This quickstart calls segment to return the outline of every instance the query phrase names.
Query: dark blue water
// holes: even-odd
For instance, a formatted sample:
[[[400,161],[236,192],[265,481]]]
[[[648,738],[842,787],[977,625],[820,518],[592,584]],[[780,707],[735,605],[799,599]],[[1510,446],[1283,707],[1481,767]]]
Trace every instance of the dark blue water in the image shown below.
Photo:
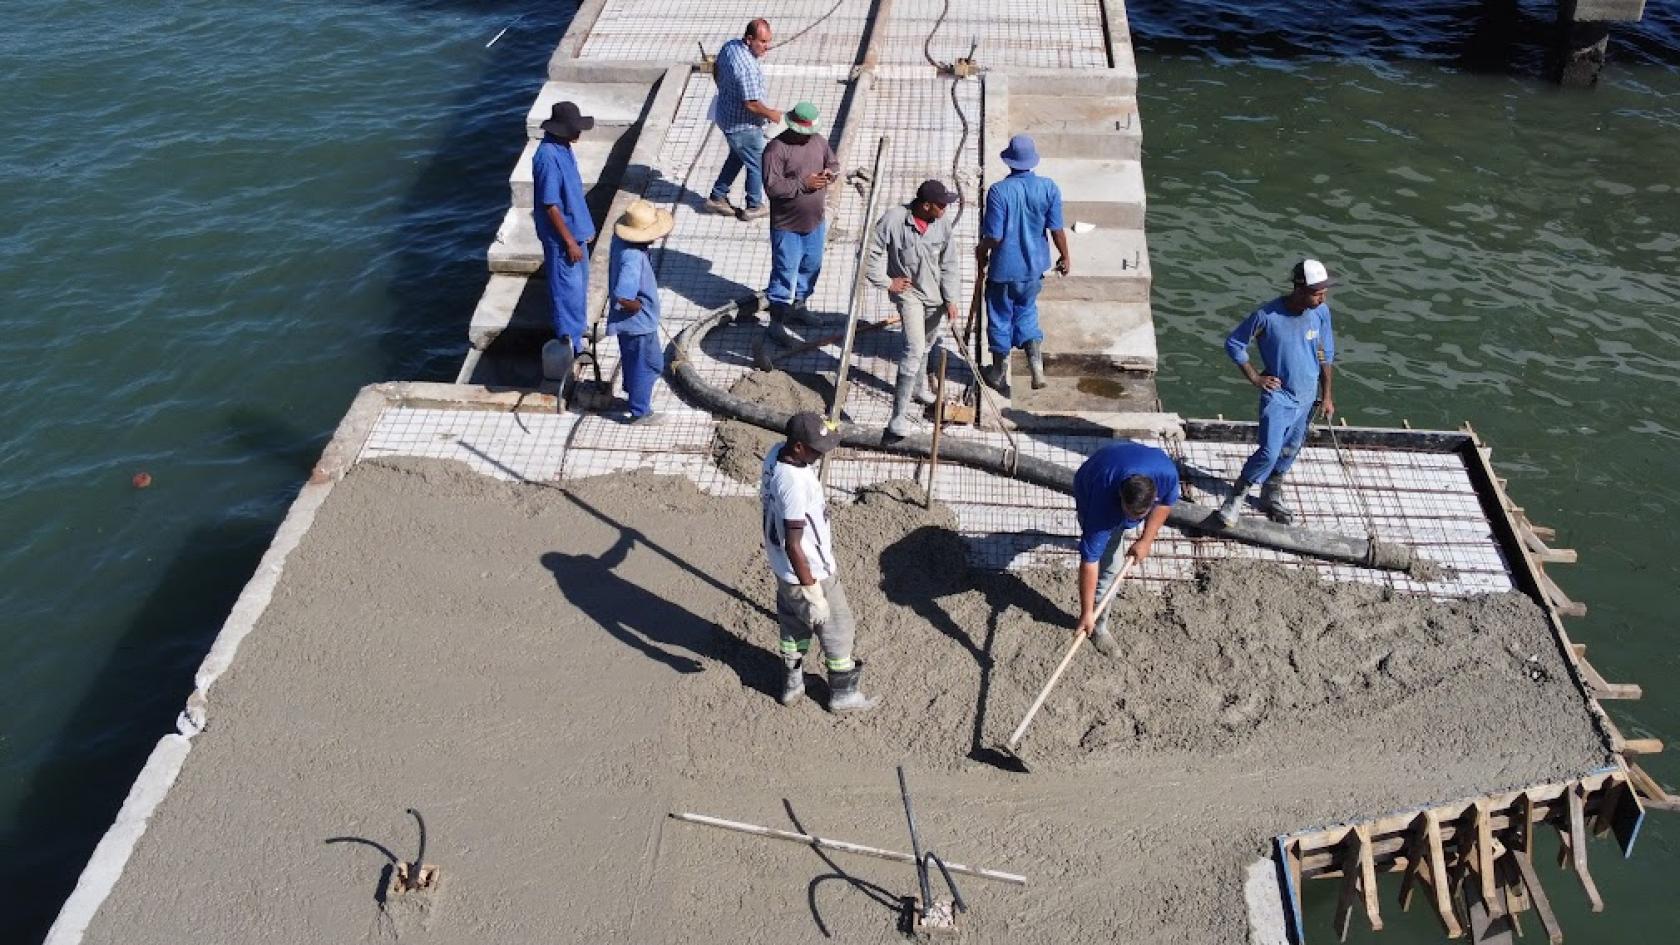
[[[449,0],[115,3],[12,1],[0,13],[0,118],[10,134],[0,154],[0,297],[8,302],[0,345],[0,854],[4,940],[38,940],[157,737],[171,728],[198,662],[354,390],[377,379],[454,377],[528,107],[573,5]],[[1470,417],[1489,439],[1518,499],[1583,555],[1561,580],[1594,610],[1571,627],[1609,676],[1643,683],[1651,696],[1613,710],[1629,734],[1680,735],[1680,661],[1668,632],[1680,601],[1670,528],[1680,517],[1680,413],[1674,409],[1680,352],[1680,174],[1680,42],[1674,10],[1654,3],[1647,24],[1615,33],[1604,84],[1592,93],[1561,93],[1543,79],[1552,6],[1469,3],[1341,4],[1334,22],[1311,3],[1154,3],[1131,4],[1141,69],[1164,396],[1180,412],[1243,414],[1251,403],[1213,344],[1231,320],[1276,283],[1285,256],[1310,246],[1343,274],[1335,302],[1346,355],[1340,402],[1358,420],[1449,425]],[[1585,916],[1562,874],[1550,884],[1577,941],[1680,939],[1672,896],[1677,829],[1654,820],[1627,867],[1593,847],[1608,914]],[[1658,758],[1651,767],[1680,782],[1680,764]],[[155,477],[144,492],[128,484],[140,469]],[[484,43],[523,14],[495,47]]]

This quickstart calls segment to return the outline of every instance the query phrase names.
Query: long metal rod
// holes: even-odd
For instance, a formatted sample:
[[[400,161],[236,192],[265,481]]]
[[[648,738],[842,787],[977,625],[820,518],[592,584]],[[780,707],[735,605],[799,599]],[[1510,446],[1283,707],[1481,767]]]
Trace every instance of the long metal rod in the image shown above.
[[[673,812],[668,815],[677,820],[774,839],[784,840],[822,849],[873,857],[914,865],[917,861],[911,854],[789,831],[782,830],[693,813]],[[1021,875],[947,862],[946,867],[950,872],[1021,886],[1027,885],[1027,878]]]
[[[935,392],[934,427],[931,438],[928,479],[925,491],[925,507],[930,508],[934,497],[941,433],[944,422],[946,379],[948,357],[945,349],[940,347],[940,368]]]
[[[850,361],[857,332],[857,323],[863,295],[867,280],[867,257],[875,214],[876,201],[880,188],[882,166],[889,143],[887,136],[881,136],[878,140],[863,217],[863,234],[859,241],[853,283],[848,306],[846,331],[837,369],[833,399],[828,412],[830,422],[838,426],[849,389]],[[819,471],[819,480],[825,483],[829,464],[824,460]]]
[[[1023,719],[1008,739],[1007,748],[1014,751],[1024,733],[1071,662],[1087,635],[1077,634],[1062,660],[1031,706]],[[1132,568],[1132,559],[1128,557],[1121,570],[1097,606],[1092,620],[1099,620]]]
[[[897,765],[897,774],[901,792],[901,796],[907,820],[921,895],[921,911],[924,919],[932,905],[932,893],[913,808],[903,765]]]

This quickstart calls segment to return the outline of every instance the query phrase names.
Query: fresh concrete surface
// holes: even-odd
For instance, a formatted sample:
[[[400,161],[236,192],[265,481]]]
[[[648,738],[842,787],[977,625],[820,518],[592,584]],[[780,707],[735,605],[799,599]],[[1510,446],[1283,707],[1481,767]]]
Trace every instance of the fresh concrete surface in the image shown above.
[[[549,118],[556,103],[567,99],[575,102],[583,114],[596,118],[595,132],[601,132],[605,126],[628,127],[639,118],[650,94],[650,84],[646,82],[611,82],[597,83],[548,81],[543,85],[527,114],[526,123],[528,137],[540,140],[543,135],[540,125]]]
[[[1145,236],[1142,230],[1098,227],[1084,234],[1068,232],[1069,249],[1073,257],[1073,275],[1063,277],[1052,274],[1046,277],[1041,297],[1043,301],[1149,302],[1151,273]]]
[[[1158,354],[1150,304],[1146,302],[1045,301],[1040,303],[1041,326],[1045,334],[1044,348],[1047,365],[1052,373],[1120,370],[1153,372],[1157,369]]]

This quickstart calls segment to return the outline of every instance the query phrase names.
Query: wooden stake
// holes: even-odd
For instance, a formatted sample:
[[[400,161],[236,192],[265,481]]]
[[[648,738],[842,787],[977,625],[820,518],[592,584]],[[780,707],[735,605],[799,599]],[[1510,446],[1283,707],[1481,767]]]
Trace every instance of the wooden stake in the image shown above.
[[[1481,901],[1491,917],[1498,918],[1503,912],[1503,904],[1499,895],[1494,867],[1495,860],[1488,802],[1484,799],[1477,799],[1472,807],[1475,827],[1473,838],[1475,871],[1478,875]]]
[[[1436,910],[1448,938],[1458,938],[1463,936],[1463,929],[1457,919],[1452,901],[1451,890],[1438,820],[1433,811],[1425,811],[1424,816],[1430,884]]]
[[[668,815],[673,819],[773,839],[789,841],[828,850],[915,864],[917,859],[911,854],[789,831],[781,830],[699,814],[682,812],[672,812]],[[947,862],[945,866],[950,872],[1017,885],[1027,885],[1026,877],[1010,873]]]
[[[1349,830],[1343,845],[1342,888],[1334,920],[1335,927],[1339,940],[1346,941],[1355,905],[1362,900],[1371,931],[1380,931],[1383,927],[1377,900],[1375,871],[1368,825],[1358,824]]]
[[[1551,945],[1559,945],[1563,940],[1561,928],[1550,906],[1549,901],[1529,859],[1523,856],[1514,856],[1512,860],[1521,878],[1523,886],[1531,902]]]
[[[1578,782],[1569,788],[1567,793],[1569,846],[1571,858],[1571,866],[1582,886],[1593,912],[1603,912],[1604,905],[1587,867],[1586,836],[1584,821],[1584,803],[1585,787]]]

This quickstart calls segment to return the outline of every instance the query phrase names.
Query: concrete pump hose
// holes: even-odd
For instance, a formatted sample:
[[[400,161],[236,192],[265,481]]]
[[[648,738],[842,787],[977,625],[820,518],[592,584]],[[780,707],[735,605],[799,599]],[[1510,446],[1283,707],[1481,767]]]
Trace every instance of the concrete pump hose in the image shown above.
[[[1184,500],[1174,506],[1166,523],[1183,531],[1212,535],[1253,545],[1356,566],[1406,572],[1418,564],[1409,546],[1313,531],[1250,517],[1226,528],[1215,522],[1215,510]],[[670,372],[672,385],[694,403],[718,415],[733,418],[780,434],[791,415],[722,390],[703,381],[690,356],[694,346],[726,319],[738,312],[754,312],[759,302],[755,297],[721,306],[682,331],[675,340]],[[969,441],[946,439],[941,442],[940,459],[994,474],[1014,478],[1071,496],[1075,470],[1014,451]],[[916,458],[927,458],[931,451],[931,437],[922,434],[887,440],[884,429],[846,425],[842,431],[842,446]]]

